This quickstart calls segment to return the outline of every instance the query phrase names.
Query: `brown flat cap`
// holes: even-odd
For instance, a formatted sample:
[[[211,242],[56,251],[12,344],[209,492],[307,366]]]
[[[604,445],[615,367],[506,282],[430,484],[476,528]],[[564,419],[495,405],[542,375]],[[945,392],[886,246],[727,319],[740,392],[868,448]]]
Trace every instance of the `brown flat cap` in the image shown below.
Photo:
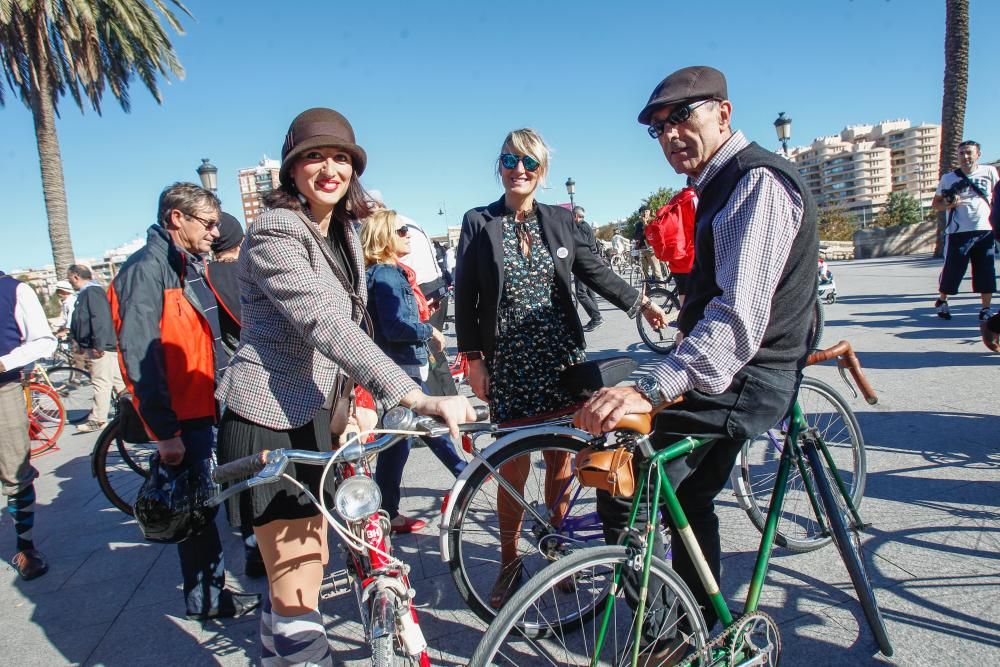
[[[693,66],[680,69],[663,79],[653,91],[647,103],[638,116],[638,123],[649,125],[651,116],[658,108],[684,101],[713,98],[711,99],[728,100],[727,86],[725,77],[719,70],[706,66]]]
[[[289,171],[297,158],[303,153],[313,148],[329,147],[342,149],[351,156],[353,169],[356,176],[360,176],[365,169],[367,156],[364,150],[356,142],[352,126],[343,115],[331,109],[323,108],[312,108],[301,113],[291,123],[282,148],[282,162],[279,172],[279,180],[285,186],[291,182]]]

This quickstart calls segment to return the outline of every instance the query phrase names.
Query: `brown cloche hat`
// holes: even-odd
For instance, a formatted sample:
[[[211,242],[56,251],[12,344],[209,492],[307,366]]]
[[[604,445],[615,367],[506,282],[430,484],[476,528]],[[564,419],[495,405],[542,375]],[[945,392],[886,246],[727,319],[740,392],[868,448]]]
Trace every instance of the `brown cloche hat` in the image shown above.
[[[279,172],[279,181],[286,186],[292,182],[288,172],[299,156],[308,150],[321,147],[330,147],[342,149],[351,156],[355,175],[361,176],[365,168],[367,159],[365,151],[357,144],[352,126],[343,115],[331,109],[323,108],[312,108],[301,113],[292,122],[286,135],[281,154],[282,162]]]
[[[638,116],[638,123],[649,126],[651,116],[658,108],[689,100],[712,99],[724,100],[728,99],[727,85],[725,77],[719,70],[706,66],[693,66],[680,69],[663,79],[653,91],[647,103]]]

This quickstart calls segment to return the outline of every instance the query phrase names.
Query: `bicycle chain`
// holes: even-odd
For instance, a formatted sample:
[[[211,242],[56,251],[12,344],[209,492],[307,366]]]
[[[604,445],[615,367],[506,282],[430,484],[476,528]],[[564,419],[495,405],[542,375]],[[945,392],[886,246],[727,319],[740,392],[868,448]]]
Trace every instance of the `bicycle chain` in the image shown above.
[[[719,635],[708,643],[703,649],[690,656],[677,666],[680,667],[689,667],[698,661],[699,667],[711,667],[730,657],[728,651],[717,659],[713,657],[713,653],[724,646],[734,632],[742,626],[746,620],[755,617],[763,617],[777,628],[775,620],[763,611],[754,611],[737,618]]]

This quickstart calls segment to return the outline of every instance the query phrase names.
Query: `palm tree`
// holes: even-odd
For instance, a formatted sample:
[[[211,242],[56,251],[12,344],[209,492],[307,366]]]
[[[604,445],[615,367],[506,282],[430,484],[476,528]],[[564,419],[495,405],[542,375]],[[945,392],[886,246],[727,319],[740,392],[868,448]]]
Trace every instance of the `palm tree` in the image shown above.
[[[967,95],[969,47],[969,0],[946,0],[945,66],[943,88],[941,145],[939,169],[939,177],[952,170],[957,161],[958,145],[962,141]],[[945,214],[940,214],[939,219],[935,257],[943,256],[943,237],[945,222]]]
[[[171,4],[189,16],[190,12],[176,0],[0,0],[0,64],[10,90],[16,92],[32,113],[37,143],[50,238],[57,275],[62,276],[74,259],[69,227],[63,170],[55,122],[59,100],[68,93],[82,112],[86,101],[100,115],[103,93],[108,87],[126,113],[130,110],[129,86],[136,74],[158,102],[162,100],[157,85],[157,73],[183,78],[183,71],[154,7],[178,34],[184,34],[181,25],[169,8]],[[0,80],[0,106],[5,105],[4,88]]]

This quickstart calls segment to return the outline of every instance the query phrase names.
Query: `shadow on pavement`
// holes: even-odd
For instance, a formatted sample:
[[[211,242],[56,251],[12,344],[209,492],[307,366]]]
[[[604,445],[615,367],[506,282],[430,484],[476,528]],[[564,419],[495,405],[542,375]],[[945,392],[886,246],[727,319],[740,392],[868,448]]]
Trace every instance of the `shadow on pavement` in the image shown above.
[[[109,505],[91,474],[89,456],[78,455],[66,461],[67,452],[84,444],[61,438],[62,451],[34,463],[45,473],[36,483],[42,503],[36,508],[35,544],[49,559],[50,572],[32,581],[17,580],[11,588],[1,590],[7,612],[28,635],[37,631],[39,636],[25,636],[0,641],[0,652],[11,655],[5,647],[23,654],[28,646],[37,645],[41,665],[57,651],[67,663],[128,665],[214,662],[228,654],[256,655],[257,615],[225,622],[196,623],[185,619],[176,546],[145,543],[132,519]],[[229,565],[236,559],[242,567],[239,539],[222,529]],[[0,528],[5,536],[14,533],[7,520]],[[13,540],[5,541],[4,557],[9,559]]]

